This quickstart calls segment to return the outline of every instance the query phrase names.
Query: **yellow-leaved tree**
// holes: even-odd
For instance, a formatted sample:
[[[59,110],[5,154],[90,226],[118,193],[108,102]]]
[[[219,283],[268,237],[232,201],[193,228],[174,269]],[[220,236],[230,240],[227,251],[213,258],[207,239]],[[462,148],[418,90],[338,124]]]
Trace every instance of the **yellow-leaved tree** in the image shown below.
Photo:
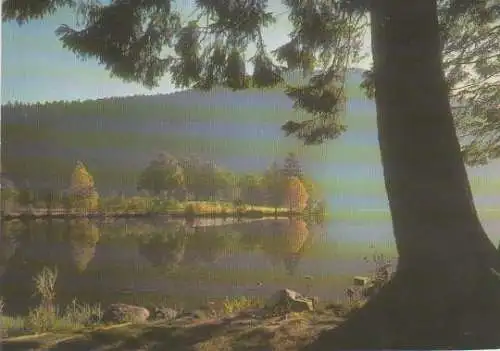
[[[287,183],[285,194],[285,204],[287,208],[291,211],[299,212],[304,210],[306,208],[309,197],[309,195],[306,188],[300,179],[296,177],[289,177]]]
[[[97,210],[99,201],[99,196],[95,188],[93,177],[87,170],[85,166],[81,161],[77,161],[75,168],[72,174],[71,179],[69,194],[71,204],[71,208],[81,212],[88,212]]]

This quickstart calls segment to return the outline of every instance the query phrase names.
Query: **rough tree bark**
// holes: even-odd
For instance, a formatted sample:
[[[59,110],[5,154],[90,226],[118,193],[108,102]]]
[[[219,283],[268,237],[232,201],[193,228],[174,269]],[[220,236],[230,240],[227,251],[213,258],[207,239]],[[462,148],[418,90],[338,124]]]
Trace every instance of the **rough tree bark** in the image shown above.
[[[490,270],[498,265],[498,255],[496,249],[484,232],[477,215],[453,122],[442,65],[436,0],[405,1],[397,0],[375,0],[371,12],[372,44],[375,78],[378,132],[385,181],[399,258],[396,276],[379,294],[341,326],[324,335],[310,349],[387,348],[488,348],[500,347],[500,332],[496,330],[500,313],[498,284]]]
[[[495,248],[487,237],[478,219],[453,122],[442,65],[439,34],[435,0],[423,0],[408,2],[393,0],[378,1],[372,13],[372,33],[375,76],[378,132],[385,180],[399,257],[398,271],[417,271],[431,267],[445,270],[447,276],[458,274],[461,281],[473,279],[478,265],[494,266]]]

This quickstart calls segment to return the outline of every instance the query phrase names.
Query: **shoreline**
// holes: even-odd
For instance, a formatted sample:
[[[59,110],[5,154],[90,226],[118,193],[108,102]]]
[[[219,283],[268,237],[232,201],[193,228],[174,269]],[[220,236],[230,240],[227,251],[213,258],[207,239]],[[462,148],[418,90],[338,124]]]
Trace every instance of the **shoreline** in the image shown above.
[[[119,218],[140,218],[163,217],[169,217],[173,219],[183,219],[190,221],[200,218],[233,218],[250,219],[273,218],[292,218],[301,216],[305,214],[299,212],[279,211],[276,213],[269,213],[257,210],[250,210],[238,213],[224,212],[218,212],[189,214],[184,211],[149,212],[126,212],[106,213],[102,212],[92,213],[54,213],[50,214],[44,213],[30,213],[4,214],[0,217],[2,221],[22,220],[53,219],[76,219],[81,218],[96,219]]]
[[[209,302],[194,308],[186,310],[164,306],[153,306],[143,307],[139,305],[131,305],[119,303],[112,304],[101,310],[99,318],[92,320],[96,315],[90,314],[76,324],[65,322],[63,314],[55,317],[60,321],[60,325],[38,330],[24,324],[27,320],[28,316],[13,316],[3,315],[3,319],[23,320],[23,324],[13,328],[5,325],[0,330],[0,340],[5,343],[14,343],[37,339],[54,338],[59,342],[84,334],[124,327],[133,327],[146,328],[156,325],[187,327],[219,321],[223,322],[230,318],[241,316],[246,320],[252,313],[254,319],[259,315],[262,323],[282,321],[283,316],[291,315],[302,316],[308,319],[315,315],[322,314],[329,310],[332,317],[340,317],[349,311],[350,305],[345,301],[324,300],[320,301],[316,298],[303,295],[299,295],[298,299],[304,299],[310,301],[313,309],[294,312],[289,306],[284,310],[269,308],[268,304],[275,295],[265,298],[248,297],[244,295],[235,296],[229,299]],[[104,315],[110,311],[110,307],[120,305],[130,308],[126,312],[127,316],[116,314],[117,320],[105,320]],[[140,316],[141,309],[149,312],[144,316]],[[282,300],[274,302],[282,306]],[[281,289],[277,291],[284,291],[288,289]],[[169,312],[175,312],[171,316]],[[156,311],[160,311],[159,316]]]

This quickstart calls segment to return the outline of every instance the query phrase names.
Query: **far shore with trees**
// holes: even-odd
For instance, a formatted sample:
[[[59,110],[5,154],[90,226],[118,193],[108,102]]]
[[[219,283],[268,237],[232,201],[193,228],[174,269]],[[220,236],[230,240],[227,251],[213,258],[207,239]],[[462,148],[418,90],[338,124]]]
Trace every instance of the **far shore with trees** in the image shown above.
[[[24,218],[116,217],[128,217],[164,215],[189,219],[196,217],[241,217],[258,218],[265,217],[306,216],[323,217],[325,213],[324,201],[319,200],[315,184],[305,175],[301,164],[296,155],[290,152],[281,166],[278,162],[273,162],[264,172],[238,174],[219,167],[212,161],[206,161],[194,156],[179,159],[167,153],[161,153],[155,157],[141,173],[137,182],[137,195],[126,197],[123,193],[109,196],[99,196],[93,177],[83,162],[77,161],[67,188],[61,191],[50,189],[32,189],[27,181],[20,189],[6,178],[2,176],[2,218],[6,220]]]

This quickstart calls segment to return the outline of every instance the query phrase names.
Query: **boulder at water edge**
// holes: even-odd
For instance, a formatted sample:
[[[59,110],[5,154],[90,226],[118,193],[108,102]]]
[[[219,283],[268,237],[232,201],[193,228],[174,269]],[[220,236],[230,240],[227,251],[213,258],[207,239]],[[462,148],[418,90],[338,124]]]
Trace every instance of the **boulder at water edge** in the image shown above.
[[[314,304],[313,299],[300,295],[299,293],[289,289],[283,289],[278,291],[267,301],[266,305],[266,309],[283,311],[286,312],[293,312],[314,311]]]
[[[112,304],[104,311],[102,319],[103,323],[119,323],[130,322],[139,323],[146,322],[150,314],[149,310],[143,307],[131,305],[123,304]]]

